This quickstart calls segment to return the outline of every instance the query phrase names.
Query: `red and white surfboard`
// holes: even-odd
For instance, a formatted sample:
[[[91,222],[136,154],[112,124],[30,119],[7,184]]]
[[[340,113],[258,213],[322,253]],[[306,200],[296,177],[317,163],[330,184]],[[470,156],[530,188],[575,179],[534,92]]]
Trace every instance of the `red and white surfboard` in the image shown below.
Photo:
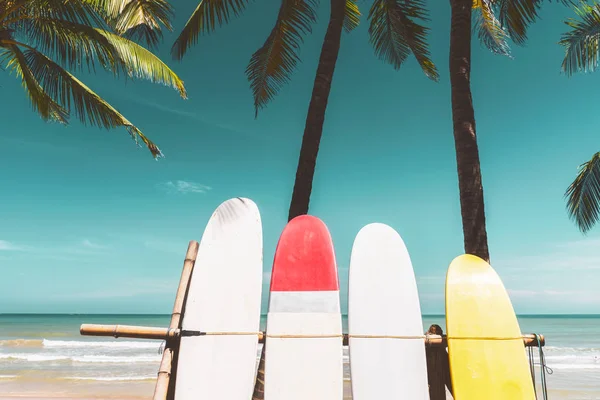
[[[343,396],[343,367],[342,326],[339,295],[339,286],[333,244],[327,227],[321,220],[313,216],[304,215],[295,218],[287,224],[280,238],[276,251],[272,272],[267,325],[264,400],[341,400]]]

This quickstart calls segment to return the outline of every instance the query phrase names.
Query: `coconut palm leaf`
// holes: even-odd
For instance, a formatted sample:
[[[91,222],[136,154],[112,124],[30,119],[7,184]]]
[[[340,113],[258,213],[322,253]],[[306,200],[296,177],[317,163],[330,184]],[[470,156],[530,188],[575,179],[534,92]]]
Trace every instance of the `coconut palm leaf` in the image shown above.
[[[156,47],[162,38],[162,25],[171,32],[172,28],[171,21],[173,17],[173,7],[165,0],[81,0],[84,2],[91,5],[99,14],[103,16],[107,24],[112,27],[117,34],[146,44],[151,48]]]
[[[127,70],[128,76],[147,79],[154,83],[160,83],[176,89],[182,98],[187,98],[187,94],[183,82],[169,67],[150,51],[130,40],[100,29],[96,29],[97,32],[106,38],[108,42],[114,49],[125,66]]]
[[[228,23],[232,17],[236,17],[244,11],[249,0],[200,0],[199,4],[185,25],[180,34],[174,43],[171,50],[173,56],[177,59],[181,60],[189,48],[197,43],[198,36],[202,33],[210,33],[214,31],[216,27]]]
[[[13,1],[5,1],[0,4],[0,21],[6,21],[7,18],[16,14],[19,15],[19,10],[30,1],[26,0],[15,0]]]
[[[479,39],[488,49],[494,53],[509,56],[510,54],[510,49],[507,41],[508,39],[508,35],[501,25],[495,15],[491,0],[474,0],[473,8],[475,19],[475,24]]]
[[[65,20],[91,26],[103,26],[104,20],[98,14],[92,5],[84,1],[47,0],[29,0],[14,10],[18,18],[15,18],[15,21],[10,21],[11,23],[18,22],[18,20],[36,18],[47,18]],[[4,21],[3,26],[9,23]]]
[[[169,67],[150,51],[130,40],[105,30],[70,21],[43,17],[38,17],[22,21],[17,27],[16,32],[28,36],[34,45],[38,47],[42,52],[55,55],[58,63],[64,65],[68,68],[79,68],[85,65],[91,68],[95,57],[103,67],[117,74],[122,70],[127,76],[147,79],[155,83],[160,83],[175,88],[183,98],[187,97],[183,82]]]
[[[567,198],[567,210],[570,217],[584,234],[589,231],[598,220],[600,213],[600,152],[594,154],[590,160],[580,166],[580,170],[576,178],[568,188],[565,195]]]
[[[67,124],[72,111],[84,123],[106,128],[125,127],[134,140],[144,142],[155,158],[162,155],[160,149],[118,111],[64,68],[79,69],[86,65],[92,69],[96,60],[105,68],[116,74],[124,72],[127,77],[143,78],[175,88],[182,97],[186,98],[185,88],[180,78],[154,54],[134,42],[115,33],[95,9],[92,0],[26,0],[9,0],[0,2],[0,62],[19,77],[35,111],[46,121],[52,120]],[[56,62],[49,55],[56,55]]]
[[[563,34],[559,43],[565,47],[565,56],[562,63],[562,69],[568,76],[578,71],[593,71],[598,67],[600,34],[600,4],[597,3],[589,4],[582,3],[579,7],[575,7],[576,14],[580,17],[580,20],[570,19],[565,22],[572,29],[564,34]]]
[[[161,152],[156,145],[147,138],[144,134],[113,107],[90,89],[74,76],[52,60],[42,53],[32,48],[29,48],[23,52],[23,60],[33,75],[47,94],[70,113],[72,108],[82,123],[89,123],[94,126],[108,128],[125,127],[136,142],[141,139],[155,157],[162,156]]]
[[[539,18],[539,13],[543,4],[555,2],[565,5],[572,5],[575,3],[571,0],[493,0],[490,2],[497,6],[501,26],[505,28],[511,39],[518,45],[524,45],[527,39],[527,30],[529,26]]]
[[[89,70],[94,70],[96,60],[105,68],[112,71],[118,71],[118,62],[123,67],[119,55],[114,48],[102,34],[94,27],[64,20],[41,17],[23,20],[15,30],[18,35],[27,37],[29,44],[45,54],[52,54],[55,61],[63,66],[72,70],[79,70],[85,67]]]
[[[427,43],[428,28],[413,20],[428,20],[425,4],[425,0],[415,0],[411,1],[399,0],[375,0],[370,10],[368,17],[370,21],[369,33],[371,42],[374,47],[376,55],[398,70],[411,53],[414,55],[426,76],[436,82],[439,78],[437,69],[431,60]]]
[[[54,121],[66,124],[68,119],[68,111],[63,107],[54,101],[43,89],[40,84],[31,71],[27,63],[24,55],[16,44],[9,44],[4,41],[3,46],[0,50],[0,64],[6,65],[7,69],[14,72],[19,77],[30,101],[33,109],[40,114],[43,120],[48,121]]]
[[[539,17],[539,11],[544,0],[497,0],[499,11],[499,19],[502,26],[505,27],[508,34],[515,43],[522,45],[526,42],[527,37],[526,33],[529,26],[532,23]]]
[[[259,109],[264,108],[268,103],[290,79],[291,74],[294,70],[299,59],[298,52],[304,34],[311,32],[311,26],[316,20],[316,13],[315,9],[318,5],[316,0],[307,0],[303,1],[293,0],[282,0],[277,20],[275,25],[262,47],[253,54],[246,69],[246,74],[249,81],[254,98],[255,116],[257,116]]]
[[[115,28],[117,33],[135,41],[145,42],[151,48],[156,48],[162,39],[162,31],[161,26],[164,26],[167,30],[172,31],[172,26],[170,21],[174,15],[171,5],[166,0],[132,0],[119,15],[115,23]]]
[[[346,32],[350,32],[354,29],[359,25],[361,13],[360,12],[356,0],[346,0],[346,10],[344,24],[344,28]]]

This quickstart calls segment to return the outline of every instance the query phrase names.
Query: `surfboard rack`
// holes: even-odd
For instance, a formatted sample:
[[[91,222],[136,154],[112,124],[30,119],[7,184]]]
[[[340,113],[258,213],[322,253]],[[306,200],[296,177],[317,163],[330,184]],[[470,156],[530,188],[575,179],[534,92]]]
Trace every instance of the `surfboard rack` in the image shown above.
[[[141,326],[82,324],[80,330],[81,335],[100,336],[111,336],[117,338],[121,337],[145,339],[164,340],[169,340],[189,336],[204,336],[210,333],[199,331],[193,331],[176,329]],[[440,335],[436,334],[425,334],[423,338],[427,347],[447,347],[447,336],[444,334]],[[538,337],[540,338],[541,346],[545,346],[545,339],[543,335],[525,334],[521,336],[526,347],[538,347]],[[265,332],[258,332],[257,334],[259,343],[264,343]],[[344,333],[342,338],[344,345],[348,345],[349,335]]]
[[[81,324],[80,329],[80,334],[90,336],[103,336],[160,340],[166,342],[158,373],[154,391],[153,400],[174,400],[174,384],[177,371],[180,338],[187,336],[205,336],[208,332],[181,330],[182,316],[184,315],[188,289],[191,275],[197,256],[199,245],[198,241],[190,241],[187,250],[171,316],[169,328],[125,325],[113,325]],[[426,348],[430,400],[446,400],[446,388],[452,393],[448,362],[448,355],[446,351],[447,337],[438,325],[432,325],[423,337]],[[525,347],[534,347],[545,346],[545,339],[543,335],[527,334],[521,336]],[[259,343],[264,343],[265,332],[256,332]],[[348,345],[348,334],[344,334],[341,339],[344,345]],[[254,399],[263,399],[262,394]]]

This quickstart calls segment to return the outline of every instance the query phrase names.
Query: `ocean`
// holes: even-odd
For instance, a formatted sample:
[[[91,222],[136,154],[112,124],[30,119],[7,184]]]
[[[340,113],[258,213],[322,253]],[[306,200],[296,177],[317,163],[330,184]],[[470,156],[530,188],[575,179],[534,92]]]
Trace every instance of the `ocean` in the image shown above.
[[[60,397],[77,398],[130,399],[151,398],[161,355],[162,342],[131,339],[81,336],[78,329],[82,323],[157,326],[168,326],[170,315],[0,315],[0,399],[29,397],[42,399]],[[540,333],[546,336],[545,353],[549,399],[600,400],[600,316],[537,315],[518,317],[522,333]],[[435,322],[445,330],[444,316],[425,316],[422,321],[425,329]],[[346,378],[349,378],[348,353],[347,347],[344,351]],[[536,367],[536,380],[538,388],[538,398],[543,399],[539,390],[540,370]],[[536,351],[535,361],[539,362]]]

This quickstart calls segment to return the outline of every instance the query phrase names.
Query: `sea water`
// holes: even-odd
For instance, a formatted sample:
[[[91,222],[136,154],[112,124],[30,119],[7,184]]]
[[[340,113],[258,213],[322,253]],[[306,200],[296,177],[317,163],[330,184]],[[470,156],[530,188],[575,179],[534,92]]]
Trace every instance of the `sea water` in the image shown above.
[[[81,336],[78,329],[82,323],[157,326],[168,327],[170,317],[165,315],[0,315],[0,398],[27,395],[41,398],[59,396],[79,397],[89,395],[102,398],[151,398],[164,342],[123,338]],[[547,379],[550,399],[600,399],[600,316],[567,316],[539,315],[535,316],[519,316],[519,322],[523,333],[542,333],[546,338],[545,356],[547,367]],[[424,316],[423,323],[425,331],[432,323],[438,324],[445,330],[444,316]],[[344,348],[345,378],[349,380],[348,351]],[[539,391],[540,371],[539,365],[536,369],[536,380]],[[534,361],[539,364],[538,352],[536,348]],[[261,324],[264,330],[265,320],[263,316]],[[345,330],[347,318],[343,318]]]

